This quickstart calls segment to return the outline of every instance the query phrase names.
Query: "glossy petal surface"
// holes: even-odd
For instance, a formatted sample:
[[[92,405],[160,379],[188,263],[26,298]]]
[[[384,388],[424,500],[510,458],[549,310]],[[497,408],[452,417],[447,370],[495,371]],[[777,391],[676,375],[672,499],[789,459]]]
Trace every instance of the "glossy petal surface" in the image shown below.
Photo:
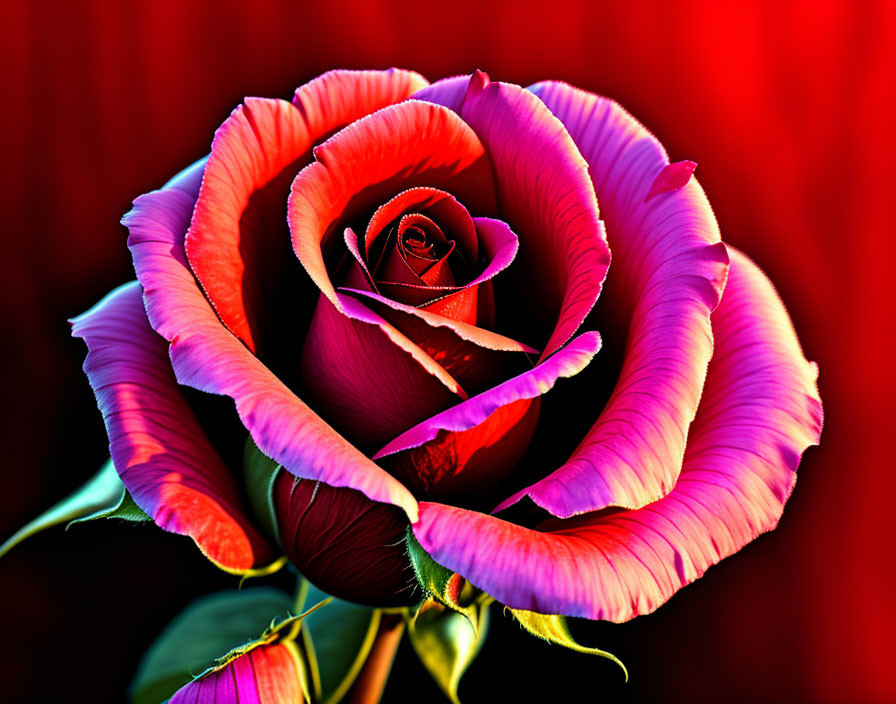
[[[387,71],[331,71],[298,88],[292,101],[247,97],[216,132],[189,230],[186,247],[191,267],[224,324],[255,352],[258,343],[260,320],[276,289],[277,278],[285,272],[289,263],[287,237],[283,212],[290,182],[303,164],[310,160],[312,145],[332,131],[381,108],[398,101],[426,85],[426,80],[414,72],[391,69]]]
[[[169,704],[302,704],[304,700],[301,684],[301,677],[296,658],[286,645],[274,643],[255,648],[231,661],[222,668],[189,683],[182,688],[169,700]]]
[[[709,370],[706,394],[693,427],[682,474],[674,489],[665,498],[639,510],[600,511],[565,520],[551,519],[534,531],[490,516],[434,503],[420,503],[420,521],[413,526],[416,538],[437,562],[458,573],[511,608],[621,622],[656,609],[678,589],[701,576],[707,568],[736,551],[759,534],[775,527],[796,481],[796,471],[805,448],[818,442],[823,419],[816,383],[817,368],[805,360],[784,307],[762,272],[741,254],[732,251],[731,273],[725,295],[713,318],[718,346]]]
[[[574,334],[597,299],[610,262],[610,255],[599,219],[594,189],[588,176],[588,166],[562,123],[533,95],[517,86],[498,82],[492,83],[479,71],[470,78],[459,109],[456,83],[440,83],[417,94],[416,98],[438,102],[444,99],[472,127],[485,146],[493,163],[502,216],[520,237],[520,253],[514,268],[517,283],[527,282],[526,314],[548,331],[541,359],[553,353]]]
[[[606,296],[613,301],[613,315],[628,322],[628,336],[622,369],[612,396],[593,426],[566,464],[542,481],[508,499],[502,508],[526,496],[559,518],[611,506],[638,508],[656,500],[672,490],[680,470],[689,428],[698,406],[713,345],[709,315],[718,303],[727,275],[728,257],[710,207],[701,188],[693,179],[646,199],[658,177],[667,172],[668,158],[658,141],[616,103],[558,83],[542,83],[531,88],[564,123],[588,162],[615,257]],[[679,176],[689,170],[672,169]]]
[[[240,417],[259,449],[298,477],[324,480],[333,486],[350,486],[374,500],[401,506],[411,518],[416,517],[416,503],[408,490],[340,436],[269,371],[248,349],[221,324],[199,288],[189,268],[183,249],[183,239],[197,194],[203,165],[199,163],[158,191],[140,197],[124,221],[130,230],[129,244],[139,280],[143,287],[148,317],[154,329],[171,342],[169,356],[178,382],[208,392],[233,397]]]
[[[265,542],[244,515],[235,480],[210,443],[177,386],[168,358],[166,341],[153,331],[147,320],[139,284],[135,282],[115,290],[92,309],[73,321],[73,334],[84,339],[89,349],[84,369],[93,388],[107,428],[112,458],[121,478],[137,505],[165,530],[190,536],[210,559],[226,569],[241,571],[267,563],[274,557]]]

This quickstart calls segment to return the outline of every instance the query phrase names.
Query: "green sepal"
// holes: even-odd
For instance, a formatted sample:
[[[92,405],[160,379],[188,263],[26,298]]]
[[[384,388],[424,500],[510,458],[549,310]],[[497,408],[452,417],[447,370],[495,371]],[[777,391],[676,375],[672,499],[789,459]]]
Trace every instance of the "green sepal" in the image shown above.
[[[626,667],[617,657],[610,653],[596,648],[590,648],[580,645],[573,639],[564,616],[556,615],[546,615],[524,610],[509,609],[520,624],[530,633],[551,643],[557,644],[577,652],[595,655],[608,659],[617,664],[623,671],[626,683],[628,679],[628,673]]]
[[[288,640],[296,636],[295,630],[303,616],[294,616],[292,596],[280,590],[266,587],[254,587],[236,591],[226,591],[204,597],[192,603],[170,623],[146,652],[131,686],[131,700],[133,704],[157,704],[169,698],[184,685],[221,667],[250,650],[278,639]]]
[[[106,517],[135,521],[152,520],[133,501],[120,479],[111,459],[85,485],[19,530],[0,547],[0,556],[4,555],[13,547],[27,538],[48,528],[64,523],[72,523]]]
[[[308,615],[300,632],[300,638],[308,668],[313,701],[322,704],[335,704],[343,698],[357,677],[371,650],[377,633],[382,615],[380,610],[362,606],[330,596],[331,600],[326,608]],[[301,608],[303,603],[313,603],[329,596],[303,578],[296,608]]]
[[[458,574],[437,563],[422,547],[414,536],[412,529],[408,526],[406,541],[409,557],[418,582],[427,598],[433,599],[438,603],[466,617],[475,632],[479,629],[479,611],[476,606],[483,601],[487,603],[490,598],[477,591]]]
[[[460,704],[457,691],[461,677],[480,651],[488,631],[488,608],[491,601],[485,601],[476,605],[478,629],[474,629],[466,615],[447,608],[432,600],[428,600],[408,621],[408,634],[411,643],[421,661],[445,694],[455,704]]]
[[[269,458],[258,449],[251,437],[248,437],[244,449],[244,480],[250,506],[254,514],[270,537],[280,544],[278,524],[273,501],[273,490],[275,481],[282,468],[277,462]]]

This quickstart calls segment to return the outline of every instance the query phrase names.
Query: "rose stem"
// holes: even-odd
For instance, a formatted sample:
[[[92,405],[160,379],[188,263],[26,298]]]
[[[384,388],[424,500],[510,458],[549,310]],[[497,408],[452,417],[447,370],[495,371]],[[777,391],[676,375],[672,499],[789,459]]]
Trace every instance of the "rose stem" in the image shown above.
[[[383,613],[375,639],[366,661],[344,700],[348,704],[378,704],[382,696],[405,626],[403,615]]]

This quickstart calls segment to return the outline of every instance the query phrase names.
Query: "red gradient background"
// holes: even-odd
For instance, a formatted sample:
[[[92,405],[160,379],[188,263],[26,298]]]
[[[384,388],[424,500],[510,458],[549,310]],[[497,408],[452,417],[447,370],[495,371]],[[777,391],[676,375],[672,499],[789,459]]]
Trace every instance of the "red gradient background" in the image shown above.
[[[495,609],[492,638],[460,687],[464,702],[549,701],[896,702],[894,564],[893,301],[896,77],[896,3],[890,2],[553,2],[470,2],[459,5],[366,0],[299,5],[293,2],[90,1],[51,3],[4,0],[0,5],[0,191],[3,270],[0,279],[4,406],[0,537],[4,537],[89,477],[107,456],[102,422],[80,367],[85,352],[64,321],[133,276],[119,219],[136,195],[153,188],[207,151],[213,131],[245,94],[289,97],[295,86],[330,68],[404,66],[433,79],[481,67],[495,78],[524,84],[555,77],[618,99],[660,137],[673,160],[694,159],[727,241],[745,250],[771,275],[794,319],[808,357],[819,362],[827,420],[821,447],[809,450],[781,526],[682,591],[656,613],[622,626],[599,624],[582,629],[582,638],[616,653],[629,665],[633,681],[623,687],[612,664],[552,648],[527,637]],[[120,702],[140,654],[167,620],[203,590],[235,587],[235,580],[205,564],[189,541],[138,525],[85,525],[36,537],[0,561],[0,677],[5,701]],[[436,692],[408,649],[402,651],[384,702],[438,701]]]

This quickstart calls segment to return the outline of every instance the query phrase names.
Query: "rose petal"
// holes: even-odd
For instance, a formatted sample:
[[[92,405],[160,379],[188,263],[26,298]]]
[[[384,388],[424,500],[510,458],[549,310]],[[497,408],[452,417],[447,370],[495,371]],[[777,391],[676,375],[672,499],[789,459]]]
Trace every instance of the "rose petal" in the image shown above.
[[[434,503],[420,503],[420,521],[413,526],[416,538],[438,563],[456,572],[509,607],[545,613],[621,621],[653,611],[680,588],[701,576],[711,566],[762,533],[775,527],[792,490],[802,452],[819,439],[823,417],[815,380],[818,369],[804,358],[789,318],[768,279],[742,254],[732,251],[731,272],[724,298],[712,319],[717,342],[700,411],[693,427],[681,476],[669,496],[642,509],[597,512],[565,520],[551,519],[538,532],[490,516]]]
[[[352,441],[363,444],[378,445],[425,418],[456,402],[458,396],[466,399],[466,393],[448,371],[398,330],[357,301],[347,296],[340,297],[341,307],[351,315],[341,314],[324,295],[320,294],[302,352],[302,376],[309,399]]]
[[[501,509],[526,496],[556,516],[565,517],[610,506],[637,508],[659,499],[672,489],[679,474],[689,427],[698,405],[713,346],[709,315],[718,303],[727,275],[727,254],[710,207],[700,186],[692,178],[677,191],[644,201],[656,179],[669,163],[659,142],[616,103],[558,83],[542,83],[532,88],[564,123],[588,160],[614,252],[613,270],[606,298],[614,302],[613,314],[629,322],[624,362],[615,390],[599,418],[567,463],[543,480],[503,502]]]
[[[297,657],[286,644],[277,642],[254,648],[230,661],[225,666],[187,684],[173,695],[168,704],[301,704],[305,701],[301,684],[301,675]]]
[[[202,161],[161,189],[136,199],[133,210],[122,220],[130,230],[129,244],[138,278],[143,286],[148,317],[154,329],[172,343],[168,351],[178,382],[208,392],[233,397],[240,417],[259,449],[298,477],[322,480],[333,486],[347,486],[358,490],[373,500],[400,506],[413,519],[416,515],[416,502],[408,490],[344,439],[301,401],[222,325],[201,292],[189,268],[183,250],[183,239],[197,194],[203,166]]]
[[[530,93],[517,86],[503,83],[490,83],[484,74],[476,72],[471,78],[458,113],[474,130],[485,146],[493,164],[502,213],[520,237],[520,252],[514,271],[530,322],[552,330],[542,353],[542,360],[559,349],[577,330],[597,299],[610,262],[609,250],[600,225],[594,189],[588,176],[588,167],[563,125]],[[444,100],[456,109],[456,83],[417,93],[414,97],[426,100]]]
[[[554,355],[534,368],[432,417],[398,436],[373,456],[377,459],[419,446],[434,439],[440,430],[459,432],[468,430],[482,423],[499,408],[520,400],[539,397],[551,389],[558,378],[568,378],[578,373],[589,363],[600,347],[600,336],[595,332],[587,332],[577,337]]]
[[[316,161],[301,171],[293,183],[289,199],[288,218],[295,253],[312,279],[338,310],[342,311],[324,261],[324,253],[334,245],[334,226],[370,211],[397,192],[416,186],[435,187],[453,194],[476,214],[489,214],[495,211],[491,167],[482,145],[471,129],[450,110],[420,101],[410,100],[387,108],[354,123],[314,150]]]
[[[313,143],[328,133],[363,116],[404,98],[427,84],[417,73],[392,69],[388,71],[332,71],[297,89],[292,105],[282,100],[247,98],[216,131],[185,246],[191,267],[224,324],[255,352],[258,343],[259,321],[276,290],[272,285],[287,268],[289,261],[282,207],[292,178],[309,158]]]
[[[89,311],[73,320],[73,335],[83,338],[89,347],[84,369],[94,390],[109,435],[111,455],[120,476],[136,504],[165,530],[190,536],[211,560],[228,570],[243,571],[266,564],[274,557],[268,545],[246,518],[235,481],[205,435],[177,386],[167,355],[167,343],[151,329],[146,316],[139,284],[134,282],[115,290]]]

